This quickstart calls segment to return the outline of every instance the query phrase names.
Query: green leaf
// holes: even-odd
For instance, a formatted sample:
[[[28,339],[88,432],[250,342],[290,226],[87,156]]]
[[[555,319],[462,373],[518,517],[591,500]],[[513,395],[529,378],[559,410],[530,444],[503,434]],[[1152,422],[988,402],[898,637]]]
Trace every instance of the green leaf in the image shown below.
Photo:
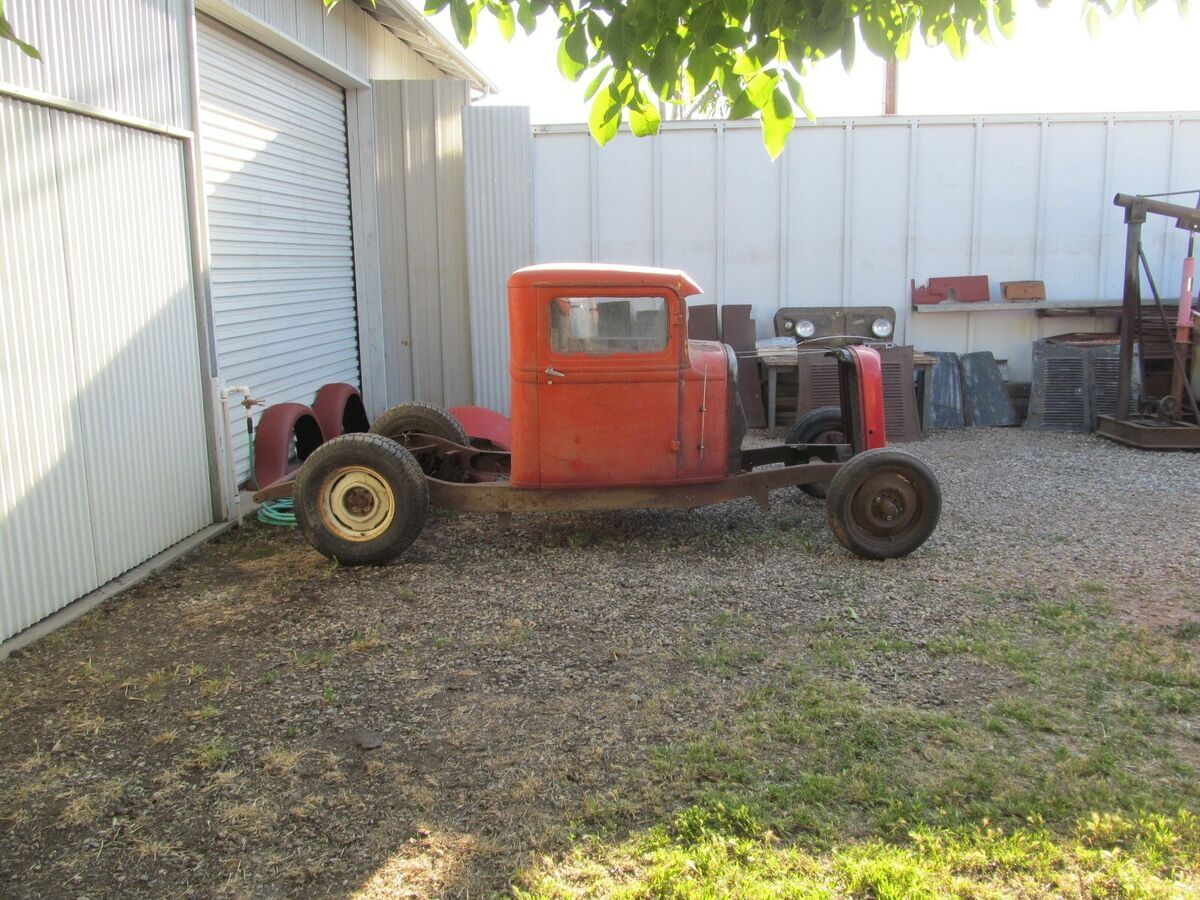
[[[728,118],[732,120],[744,119],[753,115],[757,110],[747,96],[747,92],[744,90],[735,96],[731,103]]]
[[[536,28],[536,18],[529,0],[519,0],[516,17],[526,34],[532,34]]]
[[[697,48],[691,55],[687,62],[687,71],[695,83],[694,93],[702,90],[712,79],[717,62],[715,54],[710,49],[703,49]]]
[[[846,19],[843,30],[840,51],[843,67],[845,72],[849,73],[853,66],[855,58],[856,44],[856,34],[853,19]]]
[[[601,70],[588,85],[583,98],[586,101],[591,100],[611,70],[611,66],[606,65]]]
[[[615,85],[610,85],[607,89],[597,94],[591,108],[589,119],[589,129],[595,141],[602,146],[606,144],[617,134],[621,119],[621,109],[620,96]]]
[[[788,136],[794,127],[794,113],[791,103],[782,91],[777,86],[772,93],[769,101],[763,108],[761,122],[764,143],[771,158],[776,159],[785,147]]]
[[[784,69],[784,75],[789,92],[796,105],[802,108],[804,107],[804,95],[800,80],[791,72]]]
[[[495,12],[501,36],[506,42],[511,41],[515,33],[515,17],[511,5],[507,4],[501,4]]]
[[[636,136],[641,137],[656,134],[659,130],[661,118],[657,105],[645,99],[639,108],[630,110],[629,118],[632,131]]]
[[[1088,32],[1091,38],[1095,39],[1099,37],[1101,30],[1101,21],[1098,8],[1093,4],[1089,2],[1088,4],[1085,18]]]
[[[41,61],[40,53],[37,48],[21,40],[16,34],[9,21],[3,14],[3,3],[0,1],[0,39],[7,40],[15,44],[26,56]]]
[[[474,5],[461,0],[451,0],[450,7],[451,17],[456,37],[462,46],[469,47],[474,40],[477,14]]]
[[[746,87],[745,94],[751,105],[756,109],[763,109],[776,91],[780,78],[778,73],[769,74],[765,72],[761,72],[750,80]]]
[[[587,66],[588,61],[587,48],[587,38],[583,27],[577,25],[569,30],[564,39],[560,42],[557,60],[560,72],[571,81],[576,81]]]

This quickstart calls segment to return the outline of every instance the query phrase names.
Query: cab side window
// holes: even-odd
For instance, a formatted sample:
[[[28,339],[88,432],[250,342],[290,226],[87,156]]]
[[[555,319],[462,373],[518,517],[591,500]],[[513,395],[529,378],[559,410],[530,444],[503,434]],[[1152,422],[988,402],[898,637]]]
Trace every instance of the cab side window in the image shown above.
[[[550,335],[552,352],[563,354],[580,354],[651,353],[666,349],[669,337],[667,303],[663,297],[642,297],[558,297],[550,302]]]

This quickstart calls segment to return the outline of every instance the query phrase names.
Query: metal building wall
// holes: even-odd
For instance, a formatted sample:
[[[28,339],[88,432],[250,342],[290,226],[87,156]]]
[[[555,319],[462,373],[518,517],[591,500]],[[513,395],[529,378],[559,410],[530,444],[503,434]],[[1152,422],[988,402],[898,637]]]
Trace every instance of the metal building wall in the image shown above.
[[[4,237],[0,244],[0,400],[9,426],[0,435],[0,641],[211,523],[210,478],[187,223],[183,147],[173,139],[0,96],[0,125],[4,154],[0,208]]]
[[[187,86],[189,65],[185,26],[190,5],[186,0],[123,0],[56,2],[41,0],[7,0],[4,13],[25,40],[40,48],[42,62],[29,59],[9,41],[0,42],[0,81],[84,105],[180,129],[191,128]]]
[[[531,150],[529,109],[522,107],[468,107],[463,111],[467,204],[468,270],[475,404],[498,410],[509,410],[511,389],[507,372],[509,349],[506,309],[506,282],[511,272],[533,262]]]
[[[597,149],[582,125],[535,128],[532,143],[534,261],[586,260],[665,265],[686,269],[708,292],[699,302],[752,303],[761,337],[769,333],[773,311],[782,305],[892,305],[898,310],[898,338],[925,349],[964,352],[986,348],[1009,360],[1015,379],[1029,378],[1032,340],[1062,331],[1112,327],[1092,319],[1042,319],[1024,312],[913,314],[908,281],[942,275],[989,274],[996,297],[1000,280],[1043,278],[1052,300],[1118,299],[1121,291],[1122,217],[1110,203],[1115,192],[1158,192],[1200,185],[1200,113],[1107,116],[846,119],[799,126],[779,160],[772,162],[763,150],[757,123],[670,123],[652,140],[622,133],[607,147]],[[1161,221],[1146,231],[1147,252],[1167,285],[1178,283],[1184,238]],[[503,127],[503,115],[482,110],[471,135]],[[501,378],[504,369],[494,364],[479,380]]]
[[[371,84],[375,104],[378,203],[383,305],[389,404],[412,398],[447,406],[473,402],[470,317],[467,283],[467,253],[461,116],[470,95],[465,81],[376,81]]]

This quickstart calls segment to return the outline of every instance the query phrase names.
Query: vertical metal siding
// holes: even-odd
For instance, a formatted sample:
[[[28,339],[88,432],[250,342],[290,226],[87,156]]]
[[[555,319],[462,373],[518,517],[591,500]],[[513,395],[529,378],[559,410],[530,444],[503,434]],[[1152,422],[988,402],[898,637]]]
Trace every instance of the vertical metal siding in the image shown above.
[[[78,116],[62,115],[57,120],[63,188],[63,234],[69,253],[68,268],[76,343],[74,353],[82,392],[80,400],[97,564],[101,581],[107,581],[211,522],[205,428],[187,225],[182,147],[177,141]]]
[[[378,200],[381,297],[385,338],[385,357],[387,400],[388,405],[414,398],[411,319],[409,299],[408,248],[406,208],[406,154],[404,140],[404,111],[402,83],[379,81],[372,84],[376,130],[376,181]]]
[[[413,398],[449,407],[473,402],[470,319],[467,285],[466,229],[460,115],[469,95],[465,81],[375,81],[372,86],[375,104],[380,251],[383,261],[382,291],[390,404]]]
[[[432,137],[435,150],[434,178],[436,189],[438,255],[442,262],[437,271],[436,306],[426,306],[419,301],[432,294],[418,294],[416,308],[423,320],[439,320],[438,333],[441,339],[442,381],[442,401],[445,406],[465,405],[473,402],[472,363],[469,349],[471,342],[467,270],[464,163],[462,125],[462,111],[471,98],[465,81],[439,80],[424,86],[432,89],[434,108]]]
[[[0,42],[0,80],[83,104],[169,126],[186,129],[190,127],[187,86],[188,72],[184,43],[187,8],[184,0],[109,0],[103,3],[68,0],[12,0],[5,4],[6,14],[24,38],[40,48],[42,63],[30,60],[8,41]]]
[[[602,259],[684,268],[707,290],[706,301],[753,303],[761,337],[771,330],[771,311],[781,305],[892,305],[898,312],[897,336],[924,349],[963,351],[991,349],[1008,358],[1015,378],[1028,379],[1032,340],[1061,330],[1109,326],[1091,319],[1040,319],[1020,313],[911,314],[908,279],[971,273],[991,275],[994,296],[1002,279],[1041,278],[1053,299],[1117,299],[1121,289],[1121,215],[1110,204],[1116,190],[1150,192],[1193,188],[1200,179],[1200,115],[1179,113],[1117,116],[1017,116],[834,120],[797,127],[783,156],[773,163],[762,149],[755,123],[671,123],[651,142],[622,133],[606,148],[596,150],[582,125],[535,128],[532,154],[534,261]],[[1177,283],[1185,237],[1166,222],[1146,231],[1147,253],[1167,284]],[[472,132],[472,141],[500,125],[484,108]],[[493,362],[477,378],[482,384],[505,376],[503,367]],[[504,196],[498,191],[486,201],[472,194],[471,204],[495,203]]]
[[[467,107],[463,112],[469,294],[475,404],[508,413],[510,406],[510,381],[507,375],[509,344],[506,283],[511,272],[533,261],[531,160],[533,143],[527,107]]]
[[[74,343],[61,224],[61,210],[54,161],[52,111],[0,97],[0,149],[0,219],[4,224],[0,250],[0,404],[5,411],[6,428],[0,429],[0,606],[0,640],[5,639],[100,584],[92,538],[79,397],[80,385],[74,359]]]
[[[248,385],[264,401],[310,403],[321,384],[343,381],[359,385],[357,320],[344,95],[339,87],[205,20],[199,26],[201,140],[211,253],[211,275],[218,358],[224,384]],[[238,478],[248,475],[249,446],[240,427],[234,429]]]
[[[0,97],[0,125],[3,135],[3,215],[5,239],[0,245],[0,393],[8,424],[0,443],[0,640],[13,634],[211,522],[206,444],[187,226],[182,145],[173,140]]]

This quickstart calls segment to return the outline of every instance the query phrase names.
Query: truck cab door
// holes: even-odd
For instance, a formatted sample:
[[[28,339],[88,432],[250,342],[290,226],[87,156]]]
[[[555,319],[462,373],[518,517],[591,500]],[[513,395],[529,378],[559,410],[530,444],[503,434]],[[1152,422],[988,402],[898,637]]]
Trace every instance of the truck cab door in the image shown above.
[[[681,300],[669,289],[631,288],[539,288],[538,307],[539,360],[538,415],[541,485],[545,487],[645,485],[671,483],[677,479],[680,446],[679,405],[683,353]]]

